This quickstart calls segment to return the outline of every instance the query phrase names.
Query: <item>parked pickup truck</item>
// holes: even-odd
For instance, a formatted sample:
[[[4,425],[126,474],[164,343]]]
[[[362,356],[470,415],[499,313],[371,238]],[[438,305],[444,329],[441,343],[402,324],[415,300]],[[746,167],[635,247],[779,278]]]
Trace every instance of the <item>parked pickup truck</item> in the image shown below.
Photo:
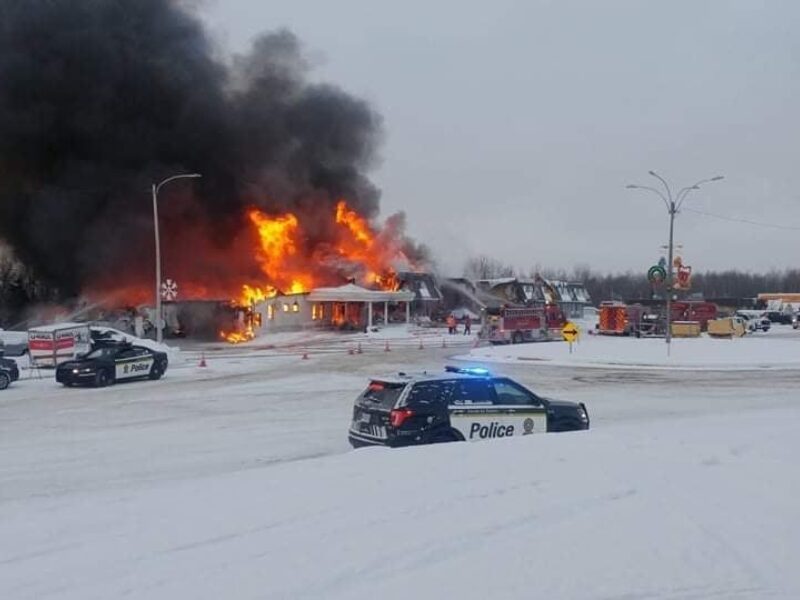
[[[740,310],[735,313],[735,316],[740,317],[745,321],[748,331],[751,332],[761,331],[766,332],[771,328],[771,322],[762,311]]]

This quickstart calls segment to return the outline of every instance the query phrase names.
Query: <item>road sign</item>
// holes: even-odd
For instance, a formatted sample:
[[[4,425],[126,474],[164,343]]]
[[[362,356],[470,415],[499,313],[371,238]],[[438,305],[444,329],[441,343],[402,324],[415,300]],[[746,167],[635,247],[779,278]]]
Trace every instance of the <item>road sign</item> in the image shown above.
[[[571,322],[567,322],[562,329],[562,335],[565,341],[571,343],[575,341],[578,337],[579,333],[579,329],[575,324]]]
[[[166,279],[161,286],[161,296],[164,301],[172,301],[176,300],[178,293],[178,288],[177,284],[174,280],[170,279]]]

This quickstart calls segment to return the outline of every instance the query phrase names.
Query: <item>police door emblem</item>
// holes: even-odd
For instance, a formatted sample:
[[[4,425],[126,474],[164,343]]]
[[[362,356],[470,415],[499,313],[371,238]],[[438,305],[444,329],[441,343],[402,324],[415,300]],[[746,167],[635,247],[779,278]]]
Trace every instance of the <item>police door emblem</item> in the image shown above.
[[[529,417],[524,420],[523,425],[523,435],[528,435],[533,433],[534,425],[534,420]]]

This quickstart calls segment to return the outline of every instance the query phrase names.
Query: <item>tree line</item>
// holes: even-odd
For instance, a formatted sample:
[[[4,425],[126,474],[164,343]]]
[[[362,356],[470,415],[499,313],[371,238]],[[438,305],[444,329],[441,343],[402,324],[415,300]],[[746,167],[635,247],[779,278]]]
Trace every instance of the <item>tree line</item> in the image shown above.
[[[606,300],[650,299],[654,293],[663,295],[664,286],[655,288],[647,281],[645,270],[613,273],[603,273],[586,266],[577,266],[570,270],[562,269],[548,269],[537,265],[527,271],[518,269],[486,256],[479,256],[468,259],[463,275],[469,279],[487,279],[509,277],[534,278],[538,275],[548,279],[580,282],[585,285],[595,303]],[[764,273],[759,273],[730,269],[731,270],[698,272],[692,275],[691,288],[685,293],[701,295],[705,298],[755,298],[759,293],[772,292],[787,292],[800,293],[800,269],[771,270]]]

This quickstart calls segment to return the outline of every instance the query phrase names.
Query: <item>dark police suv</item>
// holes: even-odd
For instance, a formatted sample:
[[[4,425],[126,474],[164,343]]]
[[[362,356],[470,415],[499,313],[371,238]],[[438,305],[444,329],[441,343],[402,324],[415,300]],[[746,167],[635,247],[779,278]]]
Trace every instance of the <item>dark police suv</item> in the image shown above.
[[[102,388],[117,381],[141,378],[159,379],[167,369],[168,361],[166,353],[125,342],[117,342],[107,341],[79,359],[62,363],[56,368],[56,381],[68,386],[77,385],[91,385]]]
[[[372,379],[366,390],[356,399],[349,434],[350,443],[355,447],[370,445],[397,446],[506,437],[537,433],[582,430],[589,429],[589,417],[584,404],[543,398],[507,377],[492,376],[486,369],[447,367],[443,374],[410,374],[400,373],[396,376]]]

